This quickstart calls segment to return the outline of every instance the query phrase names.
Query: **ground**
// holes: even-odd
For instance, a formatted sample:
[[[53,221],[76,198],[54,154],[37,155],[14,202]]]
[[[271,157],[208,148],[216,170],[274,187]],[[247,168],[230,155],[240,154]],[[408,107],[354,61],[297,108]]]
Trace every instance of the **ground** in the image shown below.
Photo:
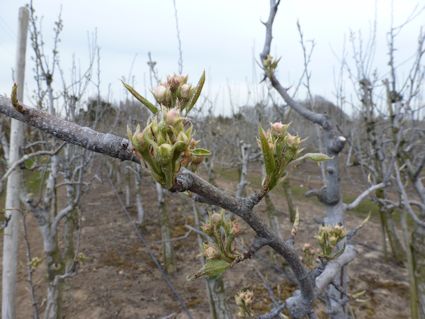
[[[101,180],[94,180],[90,191],[83,197],[82,214],[81,250],[88,259],[81,265],[76,276],[65,282],[63,312],[65,318],[186,318],[175,298],[149,255],[149,250],[161,261],[160,228],[155,188],[150,177],[144,177],[142,191],[146,216],[141,232],[147,244],[141,241],[111,188],[106,176],[101,175]],[[384,261],[381,251],[380,227],[377,216],[373,216],[355,238],[358,257],[349,265],[350,289],[350,309],[355,318],[408,318],[408,287],[405,268],[390,261]],[[168,194],[168,198],[174,238],[181,238],[174,243],[177,259],[177,272],[169,276],[178,293],[186,303],[194,318],[209,318],[209,307],[203,278],[188,282],[187,276],[195,272],[200,268],[196,236],[193,232],[187,236],[186,224],[193,225],[192,205],[185,194]],[[266,286],[271,286],[276,297],[285,297],[295,288],[281,272],[282,261],[273,257],[270,249],[263,249],[253,259],[237,265],[224,275],[227,300],[232,310],[236,311],[234,295],[243,288],[250,288],[255,292],[254,312],[258,315],[270,309],[271,301]],[[323,207],[314,199],[305,199],[302,193],[311,187],[320,185],[320,172],[316,165],[302,165],[291,179],[291,185],[295,200],[300,212],[300,229],[295,241],[298,249],[306,242],[314,243],[313,237],[323,216]],[[21,239],[18,290],[18,318],[28,318],[32,317],[30,297],[26,277],[26,261],[24,244]],[[352,200],[363,188],[360,173],[354,170],[343,171],[344,176],[349,176],[343,186],[345,199]],[[280,187],[271,193],[272,199],[278,210],[283,233],[287,235],[291,227],[288,221],[286,202]],[[231,192],[236,191],[237,171],[233,168],[220,168],[217,178],[219,185]],[[366,202],[357,210],[347,215],[347,228],[353,228],[360,224],[369,210],[375,211],[370,202]],[[41,243],[35,221],[28,215],[29,233],[34,256],[42,257]],[[37,297],[43,308],[45,291],[43,265],[36,269]],[[248,191],[253,191],[260,180],[259,167],[254,167]],[[248,244],[253,234],[244,224],[243,243]],[[261,203],[255,211],[266,219],[265,207]],[[326,318],[321,303],[317,301],[317,308],[320,312],[319,318]],[[131,218],[135,219],[135,207],[130,207]]]

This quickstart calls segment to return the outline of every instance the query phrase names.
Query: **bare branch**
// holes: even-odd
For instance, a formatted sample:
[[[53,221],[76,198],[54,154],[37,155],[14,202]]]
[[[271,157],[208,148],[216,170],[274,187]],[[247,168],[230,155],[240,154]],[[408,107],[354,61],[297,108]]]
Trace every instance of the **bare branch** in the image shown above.
[[[66,143],[62,143],[56,150],[51,151],[47,151],[45,150],[32,153],[28,154],[26,154],[19,159],[19,160],[14,162],[2,177],[0,180],[0,184],[4,182],[4,181],[18,166],[26,161],[31,158],[39,156],[52,156],[57,154],[63,147]]]
[[[384,183],[380,183],[370,187],[358,196],[354,201],[349,204],[345,204],[345,208],[346,210],[350,210],[354,209],[359,205],[360,205],[363,200],[373,192],[377,190],[385,187],[387,185]]]
[[[50,134],[66,142],[77,145],[92,151],[108,155],[123,160],[130,160],[139,163],[139,160],[133,155],[130,143],[127,139],[108,133],[104,134],[87,127],[83,127],[79,125],[59,118],[39,110],[25,106],[25,114],[21,113],[14,109],[9,99],[0,96],[0,113],[4,114]]]
[[[409,214],[414,221],[414,222],[420,226],[425,227],[425,222],[419,219],[412,207],[410,203],[409,199],[404,186],[401,179],[400,173],[400,169],[397,164],[394,164],[396,179],[396,180],[401,197],[403,205],[406,209]]]
[[[324,291],[324,290],[334,279],[336,275],[340,273],[341,269],[353,260],[356,256],[356,251],[352,245],[347,245],[343,253],[335,259],[330,261],[326,266],[325,270],[316,278],[315,283],[316,284],[315,289],[316,293],[318,294]]]

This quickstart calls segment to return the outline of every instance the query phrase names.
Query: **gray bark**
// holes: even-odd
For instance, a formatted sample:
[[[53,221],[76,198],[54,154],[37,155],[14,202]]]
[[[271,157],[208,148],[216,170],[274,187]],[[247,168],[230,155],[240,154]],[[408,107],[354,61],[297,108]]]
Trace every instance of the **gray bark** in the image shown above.
[[[18,263],[19,228],[21,222],[20,201],[19,197],[23,186],[23,180],[22,173],[19,169],[13,171],[8,178],[5,208],[5,217],[10,219],[8,225],[4,231],[3,252],[2,279],[2,318],[7,319],[14,319],[16,315],[15,302],[16,304],[16,283]],[[18,39],[17,44],[16,67],[16,82],[18,86],[17,97],[21,102],[23,99],[23,93],[25,74],[26,50],[29,14],[27,7],[21,7],[19,10]],[[11,120],[10,142],[9,167],[22,156],[22,150],[24,142],[24,123],[15,120]]]

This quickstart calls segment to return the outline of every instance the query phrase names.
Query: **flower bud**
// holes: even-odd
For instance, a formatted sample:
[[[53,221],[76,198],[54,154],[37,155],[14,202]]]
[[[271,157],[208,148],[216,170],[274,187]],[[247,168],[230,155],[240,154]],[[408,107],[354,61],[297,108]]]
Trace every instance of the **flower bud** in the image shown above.
[[[213,213],[211,216],[211,220],[212,224],[216,225],[220,223],[222,220],[222,215],[219,213]]]
[[[204,256],[208,259],[213,259],[219,257],[220,255],[219,251],[212,245],[207,245],[207,246],[204,250]]]
[[[311,244],[310,243],[306,243],[304,244],[302,249],[305,250],[309,250],[311,248]]]
[[[167,88],[163,85],[161,84],[153,89],[152,93],[157,101],[158,103],[162,103],[165,101],[166,97]]]
[[[276,136],[283,136],[285,134],[287,127],[287,125],[285,125],[280,122],[276,122],[271,125],[271,133]]]
[[[179,87],[187,82],[187,76],[179,75],[174,74],[167,77],[167,83],[172,91],[175,92]]]
[[[186,100],[190,98],[191,92],[191,85],[184,83],[180,88],[180,96],[182,99],[186,99]]]
[[[165,118],[165,122],[169,125],[173,126],[181,119],[180,117],[180,113],[178,109],[174,108],[173,108],[166,113]]]
[[[211,235],[213,230],[213,225],[209,223],[206,223],[201,226],[201,230],[208,235]]]
[[[289,146],[296,148],[298,148],[301,142],[301,138],[299,136],[295,136],[288,133],[287,136],[287,142]]]

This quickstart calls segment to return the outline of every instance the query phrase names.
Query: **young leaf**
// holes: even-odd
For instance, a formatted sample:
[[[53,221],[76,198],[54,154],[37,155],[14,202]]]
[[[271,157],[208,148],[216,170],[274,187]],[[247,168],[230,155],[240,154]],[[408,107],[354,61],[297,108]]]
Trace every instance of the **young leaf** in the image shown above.
[[[212,153],[209,150],[201,148],[197,148],[193,150],[192,149],[192,154],[198,156],[208,156]]]
[[[185,108],[186,110],[186,114],[188,114],[192,108],[193,108],[199,97],[203,88],[205,81],[205,71],[203,71],[203,72],[200,79],[199,80],[194,93],[192,97],[188,103]]]
[[[122,81],[123,84],[128,91],[139,101],[144,105],[154,114],[156,114],[158,111],[157,107],[150,102],[136,91],[134,88]]]
[[[275,169],[275,163],[274,158],[273,151],[271,150],[263,129],[259,127],[259,134],[261,147],[264,159],[265,169],[266,167],[266,173],[268,177],[272,177],[274,173]]]
[[[318,162],[326,161],[331,159],[333,158],[328,156],[328,155],[321,153],[308,153],[304,155],[303,154],[302,159],[306,159],[305,158]]]

